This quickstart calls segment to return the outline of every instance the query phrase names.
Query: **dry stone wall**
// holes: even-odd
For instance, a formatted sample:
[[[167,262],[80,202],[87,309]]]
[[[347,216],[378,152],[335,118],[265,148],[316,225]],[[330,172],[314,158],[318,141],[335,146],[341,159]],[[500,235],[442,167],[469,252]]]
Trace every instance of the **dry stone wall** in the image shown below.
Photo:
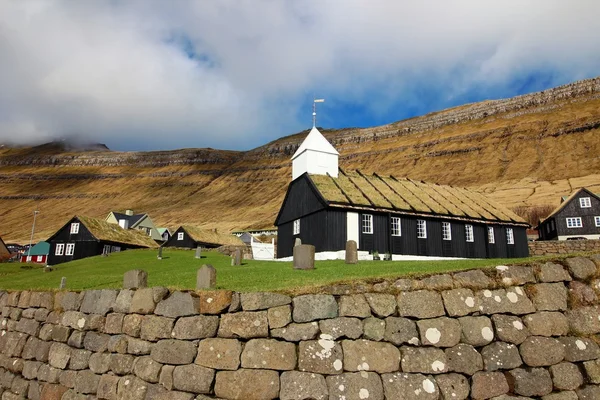
[[[549,241],[539,241],[529,242],[529,252],[531,256],[554,255],[561,255],[587,252],[600,253],[600,240],[574,240],[564,241],[553,240]]]
[[[337,285],[320,293],[292,296],[276,293],[237,293],[226,291],[170,291],[162,287],[77,292],[0,292],[0,399],[163,399],[314,400],[485,399],[540,398],[550,400],[573,399],[600,399],[600,305],[599,257],[577,258],[531,266],[500,266],[490,271],[476,270],[362,286]]]

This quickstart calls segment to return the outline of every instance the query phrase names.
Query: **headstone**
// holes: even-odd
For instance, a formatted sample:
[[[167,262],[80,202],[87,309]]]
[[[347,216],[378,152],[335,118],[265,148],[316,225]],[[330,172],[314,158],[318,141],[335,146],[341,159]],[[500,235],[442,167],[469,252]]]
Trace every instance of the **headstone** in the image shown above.
[[[215,288],[216,284],[216,269],[211,265],[204,265],[197,271],[197,280],[196,289],[211,289]]]
[[[242,252],[241,249],[236,249],[234,254],[233,257],[234,263],[232,264],[236,266],[241,265],[242,256]]]
[[[157,259],[162,260],[162,254],[163,248],[161,245],[158,249],[158,252]]]
[[[62,277],[61,280],[60,284],[59,289],[64,289],[66,286],[66,277]]]
[[[147,288],[147,273],[143,270],[129,270],[124,275],[123,284],[123,288],[127,289],[142,288]]]
[[[196,249],[195,258],[197,259],[201,259],[201,247],[199,244]]]
[[[293,250],[293,269],[300,269],[304,270],[309,269],[314,269],[315,257],[315,247],[312,245],[296,245]]]
[[[295,238],[295,240],[294,247],[302,244],[301,239],[299,238]]]
[[[356,241],[352,240],[348,240],[346,244],[345,259],[345,263],[348,264],[356,264],[358,261],[358,254],[357,245]]]

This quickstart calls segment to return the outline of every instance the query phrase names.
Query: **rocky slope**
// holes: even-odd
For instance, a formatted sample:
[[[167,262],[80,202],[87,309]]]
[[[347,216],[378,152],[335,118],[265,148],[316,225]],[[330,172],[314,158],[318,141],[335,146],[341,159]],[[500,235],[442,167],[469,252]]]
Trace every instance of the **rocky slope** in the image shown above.
[[[36,239],[43,239],[55,231],[74,213],[103,218],[111,209],[131,208],[149,213],[159,225],[174,227],[185,222],[225,230],[272,225],[291,177],[290,157],[306,135],[307,131],[282,138],[247,152],[222,151],[210,149],[185,149],[176,151],[134,152],[52,150],[48,148],[0,148],[0,234],[8,241],[28,242],[34,208],[41,211],[36,222]],[[383,126],[361,129],[322,130],[340,153],[342,168],[402,176],[442,183],[478,188],[508,206],[558,204],[559,197],[582,185],[600,190],[600,77],[514,98],[470,104]]]

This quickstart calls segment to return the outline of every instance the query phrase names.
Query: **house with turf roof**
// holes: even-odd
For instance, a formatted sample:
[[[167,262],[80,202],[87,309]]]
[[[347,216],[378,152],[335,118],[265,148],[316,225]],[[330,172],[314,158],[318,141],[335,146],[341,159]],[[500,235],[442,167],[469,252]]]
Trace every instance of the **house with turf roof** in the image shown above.
[[[563,240],[586,239],[600,239],[600,197],[589,190],[585,188],[581,188],[567,197],[563,197],[561,203],[550,215],[538,224],[539,240]]]
[[[185,248],[194,249],[200,246],[204,248],[215,248],[228,245],[235,246],[245,246],[244,242],[238,237],[232,234],[230,234],[219,232],[215,229],[203,229],[195,226],[187,225],[182,225],[172,235],[170,239],[162,246],[165,247]]]
[[[0,236],[0,261],[6,260],[6,259],[10,258],[11,254],[11,252],[8,248]]]
[[[50,245],[47,265],[54,265],[70,261],[98,255],[104,255],[129,249],[148,248],[154,248],[158,247],[155,241],[143,231],[135,229],[124,229],[120,226],[103,220],[82,216],[74,216],[54,234],[47,241]]]
[[[20,258],[20,262],[29,262],[33,263],[46,264],[49,252],[50,246],[49,242],[41,241],[33,246],[22,254]]]
[[[352,240],[357,241],[359,252],[386,255],[394,259],[445,258],[504,258],[529,256],[526,231],[529,226],[521,217],[478,192],[467,189],[380,174],[365,174],[359,171],[344,171],[338,167],[339,154],[314,125],[307,137],[292,157],[292,179],[275,222],[278,230],[277,258],[292,257],[295,238],[300,238],[302,243],[314,245],[317,259],[343,258],[346,242]]]
[[[128,209],[123,213],[112,211],[106,216],[105,221],[113,224],[117,224],[124,229],[136,229],[144,232],[155,240],[160,242],[164,241],[163,237],[148,214],[144,213],[138,214],[134,214],[133,210]]]

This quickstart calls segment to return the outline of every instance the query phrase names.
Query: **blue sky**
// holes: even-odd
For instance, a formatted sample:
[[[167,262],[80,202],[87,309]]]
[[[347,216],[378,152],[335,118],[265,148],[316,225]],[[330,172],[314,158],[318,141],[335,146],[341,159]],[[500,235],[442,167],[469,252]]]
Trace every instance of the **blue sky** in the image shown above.
[[[510,97],[600,75],[600,29],[596,19],[600,11],[600,1],[531,0],[499,2],[472,0],[434,0],[412,1],[384,0],[243,0],[197,1],[125,0],[82,2],[44,0],[0,1],[0,142],[33,143],[68,137],[105,143],[113,150],[160,150],[195,147],[246,150],[310,127],[313,95],[327,100],[318,109],[318,125],[326,128],[365,127],[379,125],[470,102]]]

